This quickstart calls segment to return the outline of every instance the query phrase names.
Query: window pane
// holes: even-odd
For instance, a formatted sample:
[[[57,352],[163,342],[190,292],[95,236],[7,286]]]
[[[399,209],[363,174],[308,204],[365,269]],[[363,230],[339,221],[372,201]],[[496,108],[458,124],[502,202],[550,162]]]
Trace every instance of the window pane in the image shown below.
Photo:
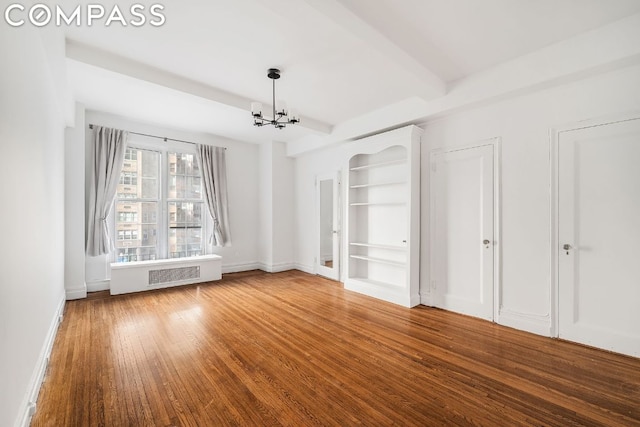
[[[168,152],[169,178],[169,184],[168,199],[202,199],[202,187],[200,171],[195,154]]]
[[[120,201],[116,202],[116,236],[117,262],[139,261],[143,260],[156,259],[157,255],[157,214],[158,202]]]
[[[158,247],[158,226],[160,153],[152,151],[132,148],[126,148],[125,159],[117,191],[117,199],[115,207],[116,262],[124,262],[150,260],[159,258]]]
[[[201,177],[187,177],[186,194],[186,198],[195,199],[202,199],[201,188],[202,188],[201,181]]]
[[[169,202],[169,258],[177,258],[201,255],[203,254],[202,224],[202,214],[204,206],[202,202]]]
[[[125,153],[125,159],[117,191],[117,197],[121,199],[152,199],[157,200],[159,187],[158,183],[160,154],[158,152],[128,148]]]
[[[140,150],[142,159],[141,166],[141,170],[140,174],[142,178],[141,193],[141,198],[150,199],[157,199],[159,187],[158,181],[159,173],[159,153],[145,150]]]

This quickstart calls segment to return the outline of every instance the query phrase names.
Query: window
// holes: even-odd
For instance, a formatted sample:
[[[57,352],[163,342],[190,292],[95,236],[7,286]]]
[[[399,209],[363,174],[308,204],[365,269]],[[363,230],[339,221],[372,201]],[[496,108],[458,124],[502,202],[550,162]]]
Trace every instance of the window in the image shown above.
[[[130,202],[125,204],[121,204],[121,209],[117,214],[119,222],[138,222],[138,217],[137,206],[133,208]],[[125,209],[137,209],[134,211],[125,211]]]
[[[177,258],[203,255],[203,241],[202,237],[203,219],[203,205],[201,175],[195,154],[168,152],[169,176],[168,195],[167,199],[169,218],[168,225],[169,247],[168,258]]]
[[[133,172],[125,172],[123,171],[120,178],[120,182],[118,183],[130,186],[136,186],[137,184],[137,173]]]
[[[160,203],[160,153],[155,151],[132,148],[128,148],[125,153],[125,158],[130,162],[125,162],[118,187],[115,205],[116,261],[121,262],[137,261],[158,259],[159,251],[156,236],[159,225],[157,220]]]
[[[129,160],[132,161],[136,161],[137,159],[138,150],[130,148],[127,148],[125,154],[125,161]]]
[[[155,150],[143,148],[129,147],[126,151],[124,164],[117,191],[114,216],[115,221],[114,236],[116,243],[116,262],[125,262],[197,256],[205,253],[204,231],[206,223],[205,209],[202,192],[202,179],[195,153],[188,150]]]

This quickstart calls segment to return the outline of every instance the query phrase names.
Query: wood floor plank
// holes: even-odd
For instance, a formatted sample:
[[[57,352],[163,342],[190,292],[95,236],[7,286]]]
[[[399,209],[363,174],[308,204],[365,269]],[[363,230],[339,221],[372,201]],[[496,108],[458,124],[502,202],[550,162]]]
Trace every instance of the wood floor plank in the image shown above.
[[[192,426],[254,425],[283,426],[409,425],[508,426],[526,425],[565,426],[640,426],[640,360],[519,331],[469,317],[421,306],[410,310],[344,290],[339,283],[295,271],[276,274],[249,272],[227,275],[219,282],[114,297],[99,292],[85,300],[69,301],[52,352],[48,373],[40,394],[32,426]]]

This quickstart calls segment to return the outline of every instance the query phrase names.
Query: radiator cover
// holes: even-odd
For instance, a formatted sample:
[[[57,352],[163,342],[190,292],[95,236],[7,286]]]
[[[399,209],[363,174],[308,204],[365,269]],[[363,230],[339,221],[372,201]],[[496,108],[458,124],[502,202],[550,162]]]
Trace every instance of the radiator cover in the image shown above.
[[[161,288],[213,281],[221,279],[221,256],[210,254],[196,257],[143,261],[124,263],[111,263],[111,270],[110,291],[112,295],[134,292],[138,292]]]

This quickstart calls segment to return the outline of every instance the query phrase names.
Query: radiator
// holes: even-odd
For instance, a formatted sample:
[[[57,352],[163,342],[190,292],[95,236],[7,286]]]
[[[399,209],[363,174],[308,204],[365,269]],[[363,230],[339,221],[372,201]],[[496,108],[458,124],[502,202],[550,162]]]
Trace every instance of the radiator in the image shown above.
[[[197,257],[161,260],[146,261],[123,263],[111,263],[110,293],[113,295],[188,284],[219,280],[221,279],[221,257],[216,255],[207,255]]]
[[[155,285],[176,282],[180,282],[184,280],[196,279],[200,278],[200,266],[188,266],[190,267],[168,268],[149,271],[149,278],[148,285]]]

